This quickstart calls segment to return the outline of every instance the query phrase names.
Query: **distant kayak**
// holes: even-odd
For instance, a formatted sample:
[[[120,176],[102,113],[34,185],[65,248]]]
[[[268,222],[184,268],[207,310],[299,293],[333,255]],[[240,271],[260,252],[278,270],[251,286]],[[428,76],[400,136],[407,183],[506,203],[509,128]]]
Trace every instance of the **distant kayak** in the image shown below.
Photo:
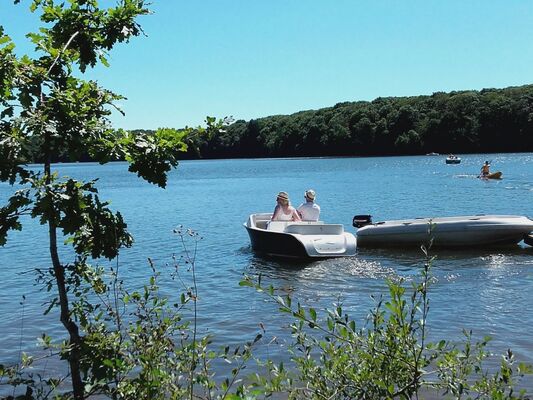
[[[503,173],[500,171],[496,171],[498,172],[491,173],[487,175],[479,175],[478,177],[481,179],[502,179],[502,177]]]

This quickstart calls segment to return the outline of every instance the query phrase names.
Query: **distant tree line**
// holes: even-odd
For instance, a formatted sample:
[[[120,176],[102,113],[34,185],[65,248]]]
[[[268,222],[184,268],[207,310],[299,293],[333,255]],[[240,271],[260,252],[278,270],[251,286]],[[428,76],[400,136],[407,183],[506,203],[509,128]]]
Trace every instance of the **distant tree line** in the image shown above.
[[[518,152],[533,151],[533,85],[499,89],[484,89],[480,91],[456,91],[448,93],[438,92],[428,96],[378,98],[370,102],[364,101],[339,103],[334,106],[317,110],[302,111],[291,115],[278,115],[247,121],[239,120],[228,126],[225,132],[209,138],[196,136],[194,145],[189,147],[187,158],[228,158],[251,157],[318,156],[384,155],[406,155],[432,153]]]

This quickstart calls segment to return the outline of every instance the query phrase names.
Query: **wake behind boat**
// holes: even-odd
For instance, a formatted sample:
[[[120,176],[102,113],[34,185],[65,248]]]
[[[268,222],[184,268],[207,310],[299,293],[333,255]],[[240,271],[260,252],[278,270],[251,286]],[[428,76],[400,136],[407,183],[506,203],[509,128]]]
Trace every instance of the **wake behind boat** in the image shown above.
[[[288,221],[271,221],[272,213],[259,213],[250,215],[244,226],[248,232],[253,250],[266,255],[293,258],[327,258],[352,256],[356,254],[356,240],[354,235],[344,231],[343,224],[327,224],[321,221],[316,222],[300,221],[296,222]]]
[[[372,223],[370,216],[354,216],[353,225],[358,228],[357,233],[357,245],[363,247],[419,246],[428,243],[433,238],[433,246],[444,247],[489,246],[517,244],[524,239],[528,239],[526,243],[531,244],[529,236],[533,229],[533,220],[525,216],[507,215],[478,215],[474,216],[465,216],[409,219],[403,220],[394,220]]]

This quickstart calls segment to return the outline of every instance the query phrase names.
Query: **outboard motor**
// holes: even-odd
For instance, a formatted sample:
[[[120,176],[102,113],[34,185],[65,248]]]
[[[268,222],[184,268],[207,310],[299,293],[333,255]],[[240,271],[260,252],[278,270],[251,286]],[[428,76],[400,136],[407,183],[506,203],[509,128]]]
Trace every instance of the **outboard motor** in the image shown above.
[[[353,226],[357,228],[360,228],[367,225],[372,224],[372,216],[370,215],[355,215],[353,218]]]

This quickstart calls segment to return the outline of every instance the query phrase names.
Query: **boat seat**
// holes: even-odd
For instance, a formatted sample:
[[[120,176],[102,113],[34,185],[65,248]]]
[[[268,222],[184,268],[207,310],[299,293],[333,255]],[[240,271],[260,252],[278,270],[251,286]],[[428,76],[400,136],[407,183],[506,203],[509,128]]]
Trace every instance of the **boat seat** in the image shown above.
[[[296,228],[289,228],[296,226],[311,226],[322,225],[325,223],[322,221],[312,221],[314,222],[306,221],[300,221],[296,222],[290,221],[266,221],[266,229],[270,231],[294,233],[297,232],[290,232],[286,229],[298,229]],[[258,226],[260,225],[255,225]]]
[[[265,229],[266,230],[270,221],[263,220],[259,220],[255,222],[257,228],[261,229]]]
[[[285,232],[290,233],[308,235],[339,235],[344,233],[344,229],[342,224],[322,224],[324,223],[303,224],[297,223],[299,224],[291,224],[286,227]]]
[[[267,226],[267,230],[271,231],[280,232],[284,232],[287,226],[292,221],[268,221]]]

